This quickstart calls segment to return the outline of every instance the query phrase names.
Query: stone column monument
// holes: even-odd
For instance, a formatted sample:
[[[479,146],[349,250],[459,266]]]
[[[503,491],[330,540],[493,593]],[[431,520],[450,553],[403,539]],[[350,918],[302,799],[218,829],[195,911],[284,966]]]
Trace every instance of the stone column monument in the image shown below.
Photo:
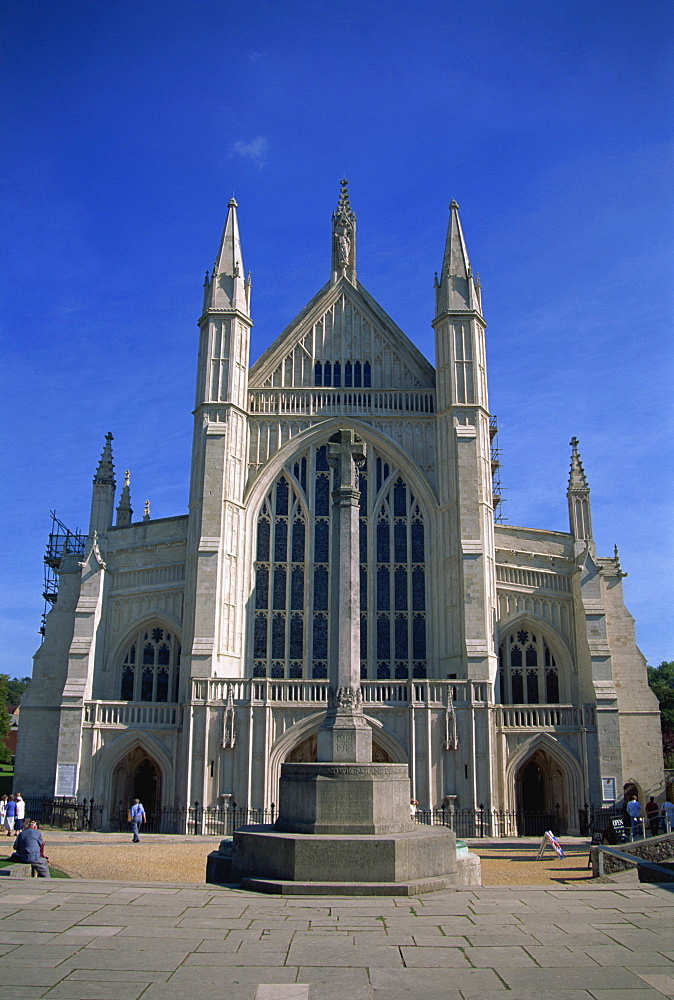
[[[328,663],[329,669],[328,710],[317,734],[317,760],[321,762],[371,763],[372,758],[372,741],[371,730],[363,714],[360,681],[359,621],[360,617],[359,544],[359,499],[358,470],[365,460],[365,444],[352,430],[341,430],[331,438],[328,447],[328,463],[334,470],[332,549],[330,555],[331,571]]]
[[[317,733],[317,763],[290,763],[281,765],[278,818],[275,826],[246,827],[233,833],[232,872],[244,888],[283,893],[410,894],[459,884],[455,834],[444,827],[420,826],[412,822],[409,811],[410,789],[407,764],[372,764],[372,731],[364,714],[360,681],[359,630],[359,509],[358,468],[365,458],[365,443],[351,430],[340,430],[330,438],[328,458],[334,472],[331,551],[328,709]]]

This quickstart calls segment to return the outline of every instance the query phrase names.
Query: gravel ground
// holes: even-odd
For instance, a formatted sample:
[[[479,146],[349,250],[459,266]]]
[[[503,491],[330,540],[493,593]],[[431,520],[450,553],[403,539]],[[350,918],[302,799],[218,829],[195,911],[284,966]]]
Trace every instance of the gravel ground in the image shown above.
[[[209,837],[144,835],[139,844],[132,844],[130,836],[123,834],[93,834],[43,830],[49,862],[73,877],[130,882],[168,882],[203,883],[205,879],[206,857],[210,851],[217,849],[221,837]],[[481,856],[483,885],[571,884],[589,879],[592,872],[586,867],[589,850],[588,843],[576,838],[573,844],[562,843],[567,857],[560,859],[549,850],[541,861],[535,860],[540,841],[482,842],[469,842],[470,849]]]

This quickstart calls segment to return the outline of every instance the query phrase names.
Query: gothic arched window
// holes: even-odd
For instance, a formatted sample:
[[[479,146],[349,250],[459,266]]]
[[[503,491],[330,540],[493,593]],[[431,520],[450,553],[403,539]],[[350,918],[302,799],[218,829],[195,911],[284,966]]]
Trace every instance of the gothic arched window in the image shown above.
[[[258,513],[252,646],[254,676],[327,678],[330,581],[330,538],[332,522],[332,474],[327,457],[326,444],[290,461],[268,493]],[[359,545],[360,549],[360,641],[361,677],[375,679],[422,677],[427,676],[426,623],[425,521],[421,507],[404,478],[373,448],[369,448],[367,461],[360,469]]]
[[[306,517],[298,496],[301,480],[306,481],[306,459],[294,463],[293,473],[286,473],[279,478],[263,503],[258,517],[257,536],[255,603],[253,640],[254,676],[299,677],[303,676],[306,536]]]
[[[500,700],[502,704],[559,704],[560,698],[559,671],[554,657],[544,636],[539,632],[534,632],[521,627],[519,630],[508,635],[499,648],[499,678]]]
[[[180,663],[180,641],[176,635],[162,626],[155,625],[139,631],[128,646],[122,663],[120,687],[120,701],[178,702]]]

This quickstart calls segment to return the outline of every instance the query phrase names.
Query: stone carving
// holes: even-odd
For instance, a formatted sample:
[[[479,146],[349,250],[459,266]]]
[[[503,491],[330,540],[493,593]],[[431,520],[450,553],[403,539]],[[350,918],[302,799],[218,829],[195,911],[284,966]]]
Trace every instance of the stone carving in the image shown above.
[[[348,686],[341,686],[336,689],[330,686],[327,693],[328,710],[337,711],[337,710],[358,711],[362,708],[362,694],[360,688],[356,688]]]
[[[232,685],[228,689],[226,705],[223,723],[223,734],[222,745],[223,749],[234,749],[236,741],[235,714]]]
[[[351,237],[350,228],[345,225],[340,225],[337,230],[338,244],[338,262],[341,268],[346,268],[348,265],[351,246]]]
[[[444,729],[443,750],[454,750],[458,749],[458,737],[456,719],[451,691],[449,687],[447,690],[447,703],[444,710]]]

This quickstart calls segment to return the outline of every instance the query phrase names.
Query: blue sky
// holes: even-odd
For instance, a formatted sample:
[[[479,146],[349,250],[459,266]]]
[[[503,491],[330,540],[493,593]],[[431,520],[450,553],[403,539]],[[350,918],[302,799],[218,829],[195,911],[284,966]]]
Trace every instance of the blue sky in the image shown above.
[[[433,272],[440,267],[449,200],[457,199],[473,267],[481,275],[488,339],[491,411],[498,415],[508,522],[565,531],[569,441],[576,434],[592,491],[595,537],[602,556],[620,546],[627,604],[637,620],[637,638],[650,663],[674,658],[672,562],[672,319],[674,8],[670,0],[551,0],[547,3],[494,0],[229,2],[1,0],[2,194],[3,451],[2,671],[19,677],[29,673],[42,609],[42,559],[52,507],[70,527],[87,527],[92,477],[107,430],[113,431],[118,484],[129,466],[136,515],[149,497],[155,518],[186,512],[198,319],[204,270],[213,263],[229,197],[238,198],[245,267],[253,272],[254,360],[330,276],[330,219],[344,175],[358,217],[358,278],[432,361]]]

